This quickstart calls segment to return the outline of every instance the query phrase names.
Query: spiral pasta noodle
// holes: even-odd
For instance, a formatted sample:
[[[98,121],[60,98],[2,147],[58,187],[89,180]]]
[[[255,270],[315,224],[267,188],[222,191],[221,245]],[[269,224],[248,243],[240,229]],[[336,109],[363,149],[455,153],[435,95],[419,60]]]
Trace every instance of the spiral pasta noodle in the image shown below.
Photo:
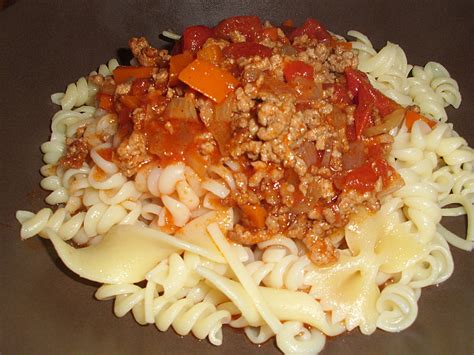
[[[418,298],[416,292],[410,287],[399,284],[395,284],[387,286],[383,289],[376,305],[379,316],[377,320],[377,327],[384,330],[392,332],[398,332],[409,327],[415,320],[418,312],[418,307],[417,302]]]
[[[51,96],[51,99],[54,104],[60,105],[63,110],[70,110],[75,107],[78,107],[91,102],[97,92],[97,88],[93,85],[89,83],[85,77],[81,77],[77,82],[69,84],[65,92],[63,93],[56,93]],[[119,65],[116,59],[112,59],[106,64],[99,65],[98,73],[104,76],[111,75],[114,69]],[[90,74],[97,74],[97,72],[93,72]]]
[[[370,40],[363,34],[357,31],[349,31],[348,35],[355,38],[351,43],[353,48],[357,51],[359,59],[359,69],[367,73],[372,84],[386,95],[398,103],[404,106],[415,104],[419,107],[422,113],[441,122],[446,122],[447,116],[445,108],[450,105],[458,109],[462,99],[457,82],[451,78],[448,71],[439,63],[429,62],[423,67],[409,65],[404,51],[397,45],[389,42],[378,52],[374,49]]]

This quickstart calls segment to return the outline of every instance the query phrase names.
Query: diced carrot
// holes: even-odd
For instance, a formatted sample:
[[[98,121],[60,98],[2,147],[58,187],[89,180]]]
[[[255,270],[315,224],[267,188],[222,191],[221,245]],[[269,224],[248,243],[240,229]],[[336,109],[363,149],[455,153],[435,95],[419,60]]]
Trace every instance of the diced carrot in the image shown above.
[[[140,105],[140,98],[137,96],[128,95],[124,95],[120,97],[120,102],[130,109],[132,109],[132,110],[136,108]]]
[[[102,93],[98,93],[96,97],[97,98],[98,106],[102,109],[110,112],[113,111],[113,96],[108,94]]]
[[[130,66],[118,66],[113,72],[114,79],[117,85],[125,82],[132,78],[134,79],[143,78],[148,78],[152,76],[155,71],[154,67]]]
[[[261,206],[260,205],[242,204],[243,205],[239,205],[245,215],[249,220],[249,221],[252,225],[253,226],[260,229],[265,227],[265,222],[267,215],[267,213],[265,209]]]
[[[196,59],[180,72],[179,79],[180,80],[188,85],[192,88],[213,100],[214,102],[219,103],[225,99],[229,93],[233,92],[240,82],[229,72],[201,59]]]
[[[194,60],[192,53],[188,51],[184,51],[183,53],[176,55],[172,56],[170,60],[170,71],[169,86],[175,86],[179,83],[178,77],[181,71]]]
[[[197,54],[197,58],[200,59],[205,60],[213,64],[217,64],[223,61],[223,56],[222,51],[218,45],[210,45],[200,50]]]
[[[405,124],[409,130],[407,131],[411,131],[413,124],[417,121],[421,119],[422,120],[429,125],[430,128],[433,128],[437,123],[437,122],[426,117],[414,111],[410,110],[406,112],[405,119]]]

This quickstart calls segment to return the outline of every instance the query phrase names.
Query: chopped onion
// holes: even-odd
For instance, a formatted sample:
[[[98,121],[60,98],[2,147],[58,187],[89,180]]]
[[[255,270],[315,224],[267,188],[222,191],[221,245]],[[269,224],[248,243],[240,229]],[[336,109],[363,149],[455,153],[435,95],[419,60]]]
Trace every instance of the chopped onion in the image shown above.
[[[335,128],[341,128],[346,127],[346,115],[344,111],[336,105],[333,105],[333,107],[331,115],[332,119],[332,123]]]
[[[297,102],[313,101],[321,99],[323,95],[322,83],[316,83],[312,80],[310,80],[304,77],[297,77],[292,80],[292,84],[297,94]]]
[[[371,137],[380,134],[387,133],[394,128],[400,126],[405,116],[405,109],[401,108],[396,110],[384,117],[384,122],[376,126],[370,127],[363,131],[363,135],[367,137]]]
[[[198,122],[198,118],[196,109],[194,103],[193,97],[186,95],[188,96],[182,97],[176,97],[172,99],[166,107],[165,116],[176,119],[186,121],[191,121]]]
[[[354,142],[350,143],[348,152],[344,153],[342,160],[343,169],[348,170],[354,169],[364,164],[366,160],[366,157],[364,149],[364,143],[359,140]]]
[[[314,143],[308,142],[306,142],[301,145],[299,150],[300,152],[301,157],[304,161],[308,167],[314,165],[318,164],[318,151],[317,151]]]
[[[228,148],[228,144],[231,138],[232,133],[230,124],[232,117],[232,104],[234,96],[230,95],[221,103],[215,106],[215,112],[211,120],[206,125],[209,131],[210,131],[217,142],[221,154],[226,155]]]

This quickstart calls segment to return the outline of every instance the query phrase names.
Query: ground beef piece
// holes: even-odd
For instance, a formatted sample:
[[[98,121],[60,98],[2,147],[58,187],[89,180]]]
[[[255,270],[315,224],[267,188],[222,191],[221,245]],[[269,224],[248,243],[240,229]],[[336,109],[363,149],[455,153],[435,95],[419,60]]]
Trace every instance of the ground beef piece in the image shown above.
[[[115,92],[116,95],[126,95],[130,92],[132,84],[129,82],[125,82],[127,83],[122,83],[118,85],[117,86]]]
[[[146,38],[142,37],[138,38],[134,37],[129,40],[129,46],[134,56],[138,61],[141,65],[150,67],[155,66],[164,67],[169,60],[170,56],[167,50],[159,50],[155,48],[150,45]]]
[[[343,73],[346,68],[352,68],[356,69],[358,64],[358,58],[354,51],[350,50],[346,50],[341,47],[336,47],[335,51],[328,58],[329,67],[331,71],[339,73]]]
[[[233,230],[228,232],[227,236],[230,240],[243,245],[253,245],[267,240],[272,238],[272,234],[267,231],[269,230],[264,229],[253,231],[248,230],[240,224],[236,224]]]
[[[133,132],[130,136],[124,139],[117,149],[117,155],[118,165],[123,174],[128,177],[133,176],[137,172],[141,165],[149,160],[146,148],[146,137],[141,133],[137,132]]]
[[[66,155],[60,160],[60,164],[65,168],[73,168],[78,169],[82,166],[89,153],[88,145],[85,138],[81,137],[77,138],[68,138],[66,143],[67,147]]]
[[[312,262],[318,265],[324,266],[336,261],[338,258],[338,252],[334,245],[330,242],[332,241],[328,238],[321,238],[315,237],[311,234],[303,240],[305,246],[310,250],[309,256]]]
[[[134,130],[140,130],[143,128],[146,117],[146,114],[144,109],[142,108],[137,108],[133,111],[132,116],[132,120],[134,124]]]

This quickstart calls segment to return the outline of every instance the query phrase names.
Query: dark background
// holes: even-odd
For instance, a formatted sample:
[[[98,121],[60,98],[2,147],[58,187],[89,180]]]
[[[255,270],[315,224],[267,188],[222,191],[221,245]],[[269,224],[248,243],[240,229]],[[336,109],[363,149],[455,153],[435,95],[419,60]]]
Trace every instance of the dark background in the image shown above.
[[[41,160],[40,144],[48,139],[50,120],[57,108],[50,101],[50,94],[65,90],[66,85],[93,70],[116,54],[117,49],[125,47],[130,36],[145,35],[157,46],[164,44],[157,36],[164,30],[171,29],[180,32],[185,26],[198,23],[213,25],[225,17],[244,14],[256,14],[277,24],[288,17],[300,22],[308,17],[315,17],[335,33],[344,34],[351,29],[359,30],[369,36],[376,48],[383,46],[387,40],[397,43],[406,51],[409,63],[423,65],[430,60],[442,62],[459,84],[464,100],[459,110],[448,109],[448,115],[461,135],[474,145],[474,125],[472,119],[474,108],[474,76],[472,68],[473,40],[473,1],[371,1],[367,0],[329,1],[150,1],[34,1],[20,0],[0,13],[0,132],[1,136],[0,181],[2,200],[0,208],[0,293],[0,353],[5,354],[191,354],[245,353],[268,354],[277,353],[273,340],[260,347],[252,345],[240,331],[225,327],[223,347],[215,347],[192,336],[181,338],[171,330],[162,334],[152,325],[141,327],[129,316],[119,319],[112,315],[112,302],[99,302],[92,297],[97,286],[70,274],[57,258],[49,243],[37,237],[21,243],[19,236],[19,226],[14,217],[16,209],[38,210],[45,206],[43,199],[46,195],[39,187]],[[419,303],[419,316],[414,325],[399,334],[389,334],[379,330],[369,337],[361,335],[359,330],[328,340],[324,354],[473,354],[474,309],[473,254],[453,249],[455,272],[451,279],[439,286],[425,289]],[[464,233],[464,218],[445,222],[454,231]]]

